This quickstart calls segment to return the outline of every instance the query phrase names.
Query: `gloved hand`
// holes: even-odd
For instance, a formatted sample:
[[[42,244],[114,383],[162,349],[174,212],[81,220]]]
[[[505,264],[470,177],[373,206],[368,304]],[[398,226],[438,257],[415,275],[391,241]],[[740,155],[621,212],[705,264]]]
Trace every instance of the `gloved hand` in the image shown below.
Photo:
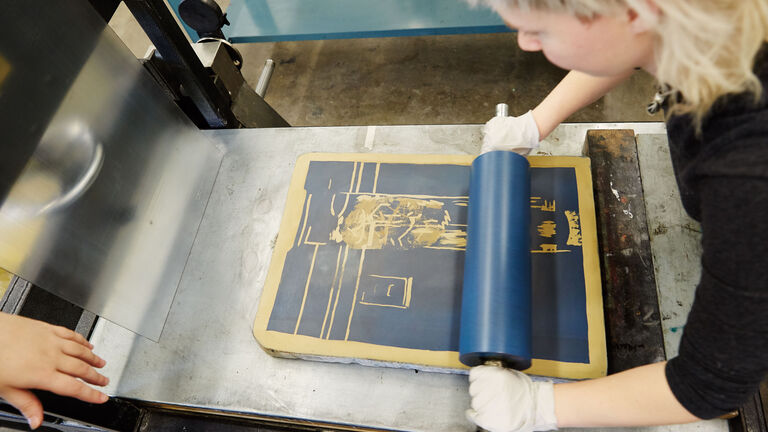
[[[471,369],[469,379],[470,384],[471,408],[466,413],[468,419],[484,429],[493,432],[522,432],[557,430],[557,420],[555,416],[553,386],[551,382],[533,382],[525,373],[495,366],[478,366]]]
[[[481,154],[491,151],[500,150],[513,151],[524,156],[528,154],[534,149],[538,148],[540,139],[538,127],[533,116],[532,110],[518,117],[495,117],[488,121],[483,128],[483,141],[481,149]]]

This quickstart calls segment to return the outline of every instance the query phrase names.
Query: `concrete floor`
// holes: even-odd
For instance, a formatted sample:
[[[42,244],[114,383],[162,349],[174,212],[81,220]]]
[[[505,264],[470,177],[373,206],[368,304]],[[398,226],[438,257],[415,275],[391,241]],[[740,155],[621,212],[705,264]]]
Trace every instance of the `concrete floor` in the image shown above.
[[[537,105],[564,75],[565,71],[549,64],[541,53],[526,53],[517,48],[515,33],[409,37],[241,44],[236,45],[244,57],[243,75],[248,83],[255,86],[266,58],[274,59],[276,67],[265,99],[293,126],[381,125],[412,124],[455,124],[484,123],[493,115],[495,103],[509,103],[511,115],[521,114]],[[660,116],[651,117],[644,110],[656,90],[652,76],[639,71],[634,77],[595,103],[573,115],[568,122],[660,121]],[[122,5],[109,23],[135,55],[143,56],[150,43],[127,9]]]

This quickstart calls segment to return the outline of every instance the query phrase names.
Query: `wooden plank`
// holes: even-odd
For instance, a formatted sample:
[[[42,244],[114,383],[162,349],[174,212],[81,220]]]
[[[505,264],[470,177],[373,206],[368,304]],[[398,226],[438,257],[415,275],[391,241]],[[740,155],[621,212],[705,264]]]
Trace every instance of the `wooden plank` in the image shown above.
[[[634,130],[592,130],[587,132],[586,153],[591,159],[597,218],[599,248],[601,255],[601,266],[608,355],[608,373],[614,373],[641,365],[664,360],[665,355],[653,261],[650,245],[643,192]]]
[[[768,380],[764,380],[761,384],[760,389],[760,403],[763,417],[763,421],[764,429],[768,430]]]
[[[763,396],[765,393],[765,384],[764,382],[761,391],[756,393],[747,400],[738,411],[738,416],[729,419],[729,430],[732,432],[768,432],[768,426],[766,422],[765,403]]]

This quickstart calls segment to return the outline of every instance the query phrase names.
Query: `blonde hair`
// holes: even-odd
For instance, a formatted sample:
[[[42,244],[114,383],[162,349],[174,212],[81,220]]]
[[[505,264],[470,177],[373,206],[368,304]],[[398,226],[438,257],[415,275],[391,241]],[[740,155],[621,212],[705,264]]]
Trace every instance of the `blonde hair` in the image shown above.
[[[697,127],[718,98],[725,95],[746,92],[752,92],[756,102],[760,100],[763,90],[761,83],[753,71],[755,58],[763,43],[768,41],[768,0],[654,0],[653,5],[647,0],[468,0],[470,4],[483,4],[500,9],[515,8],[568,13],[588,19],[601,15],[611,15],[626,7],[634,9],[640,18],[650,24],[656,40],[654,52],[657,70],[656,77],[660,83],[671,88],[673,92],[667,114],[691,114]]]

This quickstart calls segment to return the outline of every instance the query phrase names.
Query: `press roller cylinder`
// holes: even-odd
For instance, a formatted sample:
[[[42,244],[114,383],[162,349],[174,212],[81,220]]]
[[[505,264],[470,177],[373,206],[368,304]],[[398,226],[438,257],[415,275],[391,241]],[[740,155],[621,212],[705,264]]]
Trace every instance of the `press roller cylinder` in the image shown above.
[[[530,225],[530,187],[529,164],[526,158],[513,152],[494,151],[478,156],[472,163],[468,212],[468,225],[461,312],[459,352],[461,362],[469,366],[474,366],[492,362],[520,370],[531,367],[531,290]]]

